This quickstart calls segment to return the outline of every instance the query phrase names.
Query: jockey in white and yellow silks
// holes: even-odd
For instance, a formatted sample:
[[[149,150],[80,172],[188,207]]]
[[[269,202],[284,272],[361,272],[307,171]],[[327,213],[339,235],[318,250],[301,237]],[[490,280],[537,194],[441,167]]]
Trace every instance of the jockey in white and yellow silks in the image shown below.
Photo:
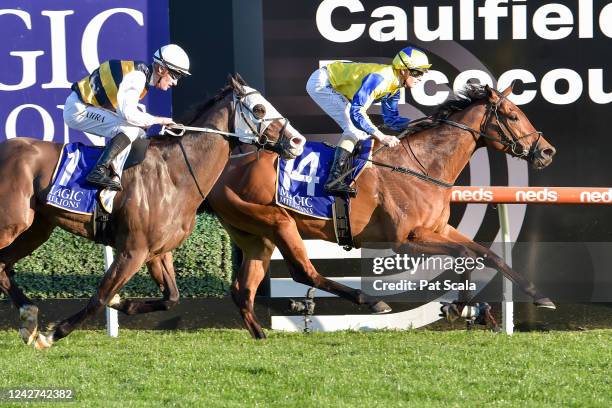
[[[398,104],[401,88],[412,88],[418,80],[431,66],[426,55],[421,50],[411,47],[406,47],[397,54],[390,65],[348,62],[334,62],[315,71],[308,80],[306,89],[315,102],[343,129],[343,136],[336,148],[333,164],[325,188],[329,194],[356,194],[355,190],[342,180],[338,180],[358,140],[374,137],[380,142],[392,147],[400,143],[396,137],[383,134],[371,121],[366,111],[375,102],[380,101],[382,113],[385,125],[392,130],[400,131],[406,128],[410,120],[399,115]]]

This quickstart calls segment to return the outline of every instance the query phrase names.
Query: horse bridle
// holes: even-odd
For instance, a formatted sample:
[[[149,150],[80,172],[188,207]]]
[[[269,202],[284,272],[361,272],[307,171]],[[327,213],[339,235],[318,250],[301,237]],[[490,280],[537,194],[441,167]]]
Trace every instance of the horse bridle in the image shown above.
[[[245,143],[256,146],[258,152],[262,149],[271,151],[283,156],[290,146],[290,141],[286,134],[286,130],[289,124],[289,120],[284,117],[258,119],[256,123],[249,119],[245,114],[245,110],[257,119],[257,116],[249,106],[244,103],[244,99],[248,96],[254,94],[260,94],[255,90],[238,96],[234,90],[230,118],[230,122],[235,124],[232,131],[223,131],[215,128],[187,126],[182,124],[176,124],[162,127],[161,134],[168,134],[175,137],[181,137],[188,131],[211,133],[222,135],[227,139],[232,138],[236,138]],[[280,131],[278,141],[271,140],[265,135],[265,131],[270,123],[276,120],[285,120]],[[235,123],[236,114],[239,114],[249,129],[253,134],[253,136],[242,134],[236,132]],[[268,125],[263,125],[268,121]]]
[[[476,140],[476,134],[486,139],[502,144],[504,147],[504,152],[509,152],[515,157],[531,160],[536,153],[543,134],[541,131],[536,131],[520,136],[516,136],[508,124],[506,117],[500,117],[499,110],[500,104],[507,98],[503,95],[500,95],[500,99],[495,103],[488,103],[486,112],[479,131],[464,124],[447,119],[438,119],[439,123],[444,123],[470,132]],[[499,136],[499,139],[489,136],[486,132],[489,125],[492,121],[493,116],[496,118],[497,124],[496,130]],[[535,142],[527,149],[519,142],[523,139],[531,136],[536,133],[538,136]]]
[[[260,93],[255,90],[239,96],[234,91],[233,96],[232,111],[230,121],[235,124],[235,116],[238,109],[242,118],[249,128],[254,133],[255,137],[252,141],[257,148],[257,152],[262,149],[269,150],[282,155],[289,142],[285,131],[290,121],[284,117],[276,118],[269,118],[259,119],[257,125],[256,130],[253,123],[248,119],[244,113],[245,108],[254,118],[258,118],[253,111],[244,103],[243,99],[252,94]],[[226,138],[233,137],[240,139],[244,136],[237,133],[235,127],[233,132],[228,132],[206,127],[195,127],[176,124],[171,127],[162,127],[161,134],[168,134],[175,137],[182,137],[186,131],[191,131],[213,133],[221,135]],[[279,137],[277,141],[270,141],[264,133],[267,127],[263,127],[264,122],[270,122],[283,119],[285,121],[281,129]],[[206,198],[200,186],[181,139],[179,139],[178,143],[189,171],[196,185],[198,191],[202,198]]]
[[[244,99],[253,94],[261,94],[256,89],[241,95],[234,94],[234,115],[238,113],[251,131],[256,136],[254,144],[258,150],[263,149],[272,151],[280,155],[285,151],[290,140],[286,135],[286,130],[289,123],[288,119],[284,117],[262,118],[260,120],[250,107],[245,104]],[[265,135],[265,131],[270,124],[275,120],[284,121],[283,125],[279,133],[279,138],[275,141],[271,140]],[[255,123],[245,115],[245,109],[252,117],[258,119]]]

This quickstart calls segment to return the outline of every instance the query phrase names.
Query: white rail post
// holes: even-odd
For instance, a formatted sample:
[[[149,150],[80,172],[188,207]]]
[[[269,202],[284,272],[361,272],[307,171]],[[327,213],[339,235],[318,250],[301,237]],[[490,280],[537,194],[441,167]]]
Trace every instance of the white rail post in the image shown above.
[[[119,333],[118,311],[114,309],[107,306],[105,314],[106,316],[106,326],[107,334],[111,337],[118,337]],[[104,257],[105,271],[108,271],[114,259],[112,247],[108,246],[104,246]]]
[[[512,283],[508,278],[502,277],[503,282],[502,285],[502,326],[506,334],[512,335],[514,330],[513,319]],[[512,245],[510,233],[508,211],[507,204],[498,204],[498,212],[502,243],[502,253],[505,263],[510,266],[512,265]]]

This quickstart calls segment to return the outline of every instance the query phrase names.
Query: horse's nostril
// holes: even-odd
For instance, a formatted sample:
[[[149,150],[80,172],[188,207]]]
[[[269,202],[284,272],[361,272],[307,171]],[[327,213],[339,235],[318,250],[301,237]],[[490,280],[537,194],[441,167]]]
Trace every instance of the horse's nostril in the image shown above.
[[[542,153],[543,157],[548,158],[550,158],[555,155],[556,151],[557,150],[553,147],[551,147],[543,149]]]
[[[304,138],[296,137],[295,137],[291,139],[292,144],[296,146],[298,146],[306,142]]]

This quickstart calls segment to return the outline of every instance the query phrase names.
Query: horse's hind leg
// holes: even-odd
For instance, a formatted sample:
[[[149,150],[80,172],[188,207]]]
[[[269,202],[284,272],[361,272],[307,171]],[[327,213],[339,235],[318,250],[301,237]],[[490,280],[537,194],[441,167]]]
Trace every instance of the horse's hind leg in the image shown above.
[[[233,301],[239,309],[244,322],[252,337],[258,339],[265,339],[266,335],[256,317],[254,310],[255,295],[260,284],[264,277],[269,266],[271,257],[275,247],[273,243],[267,239],[244,232],[225,224],[223,225],[234,242],[239,246],[243,254],[242,264],[232,284],[231,291]]]
[[[387,313],[392,310],[386,303],[366,294],[360,290],[351,288],[347,286],[326,278],[319,274],[308,258],[306,249],[302,240],[293,221],[283,223],[279,224],[274,234],[274,242],[278,247],[286,261],[293,279],[297,282],[329,292],[360,305],[364,304],[368,305],[371,311],[377,314]]]
[[[11,299],[15,306],[19,308],[20,316],[20,327],[19,332],[22,339],[26,344],[30,344],[37,334],[38,322],[38,309],[17,285],[12,277],[12,266],[21,259],[29,255],[37,248],[48,239],[55,227],[50,224],[44,219],[40,218],[36,218],[31,227],[19,236],[8,246],[0,250],[0,289]]]
[[[151,277],[157,284],[163,294],[163,299],[145,301],[141,301],[128,299],[120,300],[117,293],[109,305],[109,306],[122,312],[128,315],[147,313],[157,311],[165,311],[175,306],[179,300],[179,291],[176,282],[172,255],[171,251],[166,253],[152,259],[146,264]],[[112,302],[116,299],[115,303]]]

